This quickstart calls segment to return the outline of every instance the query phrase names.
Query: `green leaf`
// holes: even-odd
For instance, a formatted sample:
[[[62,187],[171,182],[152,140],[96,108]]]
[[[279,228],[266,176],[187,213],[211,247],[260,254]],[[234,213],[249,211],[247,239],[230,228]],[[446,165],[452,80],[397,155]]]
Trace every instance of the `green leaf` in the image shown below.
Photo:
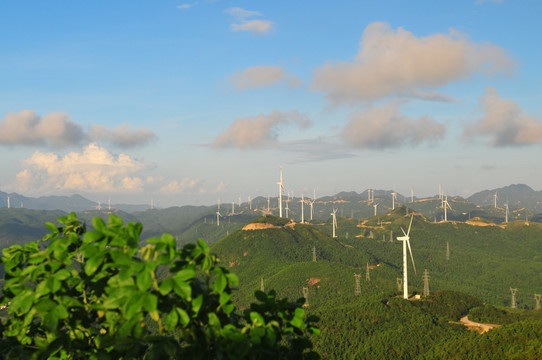
[[[151,271],[146,267],[136,276],[136,284],[139,290],[142,291],[147,291],[151,285],[152,283]]]
[[[200,294],[192,301],[192,311],[194,312],[194,316],[195,318],[198,314],[200,310],[203,303],[203,296],[204,295]]]
[[[21,292],[13,298],[9,307],[10,313],[22,314],[27,312],[31,307],[33,303],[34,297],[32,291],[27,289]]]
[[[145,293],[143,297],[143,307],[150,313],[156,311],[158,306],[158,299],[156,295],[149,293]]]
[[[54,224],[50,222],[46,222],[45,225],[47,228],[48,229],[54,233],[58,233],[59,231],[58,227]]]
[[[85,262],[84,268],[86,275],[90,275],[96,272],[96,271],[103,261],[104,255],[103,253],[100,253],[89,259]]]
[[[179,320],[177,312],[175,308],[174,308],[165,316],[164,323],[165,327],[169,330],[173,330],[176,326]]]
[[[177,307],[176,309],[178,316],[179,314],[179,319],[182,326],[185,327],[189,324],[190,320],[190,318],[188,314],[184,309]]]
[[[237,275],[236,275],[232,273],[227,273],[226,276],[228,280],[229,285],[232,287],[236,287],[239,285],[239,281]]]
[[[169,294],[173,288],[173,281],[171,278],[167,278],[160,283],[159,288],[160,294],[163,295]]]
[[[179,271],[175,273],[176,274],[172,277],[177,281],[177,280],[182,281],[187,281],[193,279],[195,275],[195,271],[194,268],[190,267],[191,268],[186,268]]]
[[[189,284],[183,281],[181,281],[175,278],[173,278],[174,282],[174,290],[177,295],[185,299],[189,299],[191,296],[191,290],[192,290]]]
[[[213,289],[219,293],[222,293],[226,287],[227,285],[227,280],[226,276],[222,273],[219,273],[211,286]]]
[[[83,239],[83,243],[86,244],[93,243],[98,241],[102,239],[104,235],[103,234],[101,231],[88,231],[84,234]]]
[[[265,326],[265,321],[261,315],[257,312],[250,312],[250,318],[253,324],[257,326]]]

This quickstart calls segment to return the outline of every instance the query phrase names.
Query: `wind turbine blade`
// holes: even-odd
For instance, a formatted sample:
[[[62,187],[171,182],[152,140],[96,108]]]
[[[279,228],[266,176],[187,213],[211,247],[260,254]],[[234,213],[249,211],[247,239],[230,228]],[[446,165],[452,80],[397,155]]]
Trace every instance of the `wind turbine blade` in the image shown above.
[[[401,226],[402,233],[403,231],[404,236],[408,236],[405,232],[403,228]]]
[[[416,276],[417,274],[415,264],[414,262],[412,253],[409,239],[405,240],[407,241],[408,248],[412,262],[415,274]]]
[[[410,231],[413,219],[413,215],[412,214],[408,230],[406,236],[409,236]]]

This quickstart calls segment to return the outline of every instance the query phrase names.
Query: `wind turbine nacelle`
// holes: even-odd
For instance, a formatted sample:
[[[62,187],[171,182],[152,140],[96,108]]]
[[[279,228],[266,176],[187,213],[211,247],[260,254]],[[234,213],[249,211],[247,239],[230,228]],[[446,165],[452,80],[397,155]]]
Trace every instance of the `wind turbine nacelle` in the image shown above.
[[[400,241],[409,241],[409,237],[405,236],[400,236],[402,237],[397,237],[397,240]]]

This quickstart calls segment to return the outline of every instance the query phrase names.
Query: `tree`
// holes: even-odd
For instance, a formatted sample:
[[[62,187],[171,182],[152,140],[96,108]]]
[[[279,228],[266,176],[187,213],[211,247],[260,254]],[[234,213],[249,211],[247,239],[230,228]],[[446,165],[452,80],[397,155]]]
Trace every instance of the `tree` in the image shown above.
[[[238,285],[237,277],[219,264],[219,259],[211,254],[203,239],[177,250],[175,238],[168,234],[146,240],[146,245],[140,248],[141,223],[130,222],[124,225],[121,218],[111,214],[107,225],[98,216],[92,220],[93,230],[89,231],[73,213],[58,219],[61,227],[47,222],[46,227],[52,231],[42,239],[22,246],[16,245],[3,250],[2,262],[5,268],[5,283],[0,305],[8,304],[9,317],[0,326],[1,343],[0,352],[8,358],[106,359],[133,358],[159,359],[170,358],[215,359],[234,359],[320,358],[313,350],[309,336],[320,332],[314,325],[318,318],[304,316],[303,298],[292,304],[285,299],[277,300],[275,292],[256,292],[257,301],[241,314],[231,301],[233,289]]]

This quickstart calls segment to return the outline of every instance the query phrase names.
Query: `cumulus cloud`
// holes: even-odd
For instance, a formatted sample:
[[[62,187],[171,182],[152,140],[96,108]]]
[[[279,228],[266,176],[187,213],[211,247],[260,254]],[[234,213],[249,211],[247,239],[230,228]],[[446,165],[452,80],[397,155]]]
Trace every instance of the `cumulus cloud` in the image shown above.
[[[90,126],[89,137],[96,141],[105,141],[117,146],[124,147],[133,147],[145,145],[157,138],[152,130],[145,128],[133,129],[132,131],[130,124],[122,124],[116,128],[111,129],[101,125],[95,124]]]
[[[500,47],[487,43],[478,44],[469,40],[459,32],[451,30],[449,34],[435,34],[424,37],[418,37],[403,28],[393,29],[386,23],[377,22],[369,25],[363,33],[358,54],[353,62],[342,61],[337,63],[330,63],[315,69],[312,89],[326,93],[326,97],[333,103],[353,103],[373,100],[391,95],[414,96],[424,90],[439,87],[460,79],[465,79],[477,73],[492,74],[511,71],[514,63]]]
[[[253,66],[247,68],[241,72],[237,72],[229,78],[230,83],[238,90],[245,90],[253,88],[259,88],[269,86],[286,80],[290,86],[294,87],[300,85],[300,80],[293,76],[286,73],[281,66]]]
[[[510,99],[504,99],[499,96],[497,90],[491,87],[487,87],[484,95],[479,100],[481,106],[486,114],[474,124],[466,127],[464,133],[465,138],[482,137],[489,138],[489,144],[496,147],[525,145],[538,143],[542,143],[542,119],[538,119],[523,112],[521,107],[517,103]]]
[[[49,152],[37,151],[29,158],[21,162],[26,168],[17,174],[15,187],[21,191],[29,191],[38,193],[61,190],[92,192],[126,191],[130,192],[142,190],[143,182],[136,174],[142,170],[147,169],[151,166],[122,153],[118,155],[112,154],[106,149],[92,142],[83,148],[82,152],[70,152],[62,156]]]
[[[428,116],[416,118],[411,118],[404,115],[399,111],[399,102],[389,102],[381,107],[371,107],[363,112],[357,112],[353,114],[341,134],[343,140],[353,147],[376,149],[397,148],[406,145],[418,145],[424,142],[433,142],[443,137],[446,131],[445,126]]]
[[[180,181],[175,180],[160,188],[160,192],[168,194],[177,194],[192,190],[197,186],[201,184],[201,180],[189,178],[190,177],[185,177]]]
[[[307,127],[311,124],[306,116],[302,115],[296,111],[285,113],[276,110],[267,115],[263,114],[253,117],[244,118],[235,120],[228,129],[216,138],[214,142],[214,147],[247,148],[256,148],[270,146],[278,143],[278,126],[282,124],[289,124],[294,123],[302,127]]]
[[[54,112],[41,117],[31,110],[25,110],[18,113],[14,112],[7,113],[4,120],[0,120],[0,144],[5,145],[32,145],[59,146],[74,145],[79,143],[87,137],[82,126],[72,121],[66,113]]]
[[[31,110],[24,110],[18,113],[14,112],[7,113],[4,119],[0,121],[0,145],[52,146],[59,147],[78,145],[90,141],[103,141],[121,147],[132,147],[145,145],[157,138],[152,130],[144,128],[133,129],[127,124],[123,124],[114,129],[110,129],[104,126],[95,124],[90,126],[90,130],[86,131],[83,126],[73,121],[68,114],[61,112],[53,112],[41,117]]]
[[[246,10],[238,7],[233,7],[225,11],[235,18],[236,22],[230,25],[230,29],[235,32],[243,31],[247,31],[258,34],[265,34],[269,33],[272,29],[274,25],[273,21],[258,19],[250,19],[254,17],[260,17],[264,15],[257,11]]]

